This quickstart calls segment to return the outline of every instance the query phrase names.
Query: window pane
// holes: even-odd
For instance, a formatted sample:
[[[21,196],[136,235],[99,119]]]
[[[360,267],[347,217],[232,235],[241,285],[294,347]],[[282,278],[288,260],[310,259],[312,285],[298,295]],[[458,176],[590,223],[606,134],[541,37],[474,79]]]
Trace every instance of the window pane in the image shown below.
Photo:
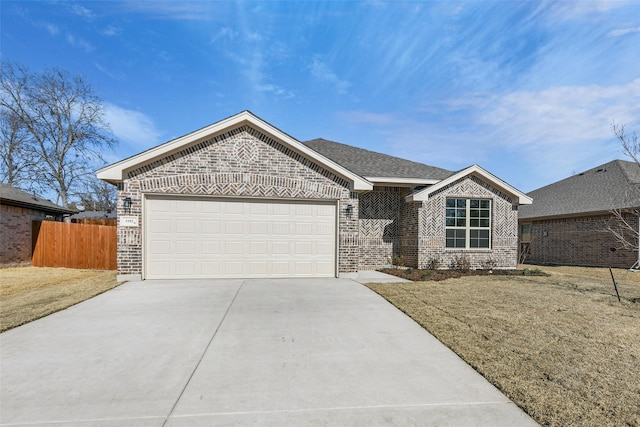
[[[451,207],[455,207],[456,205],[456,199],[447,199],[446,202],[446,206],[447,208]]]
[[[470,217],[472,218],[476,218],[480,217],[480,211],[476,209],[471,209],[470,212]]]
[[[446,237],[447,239],[456,237],[455,236],[455,231],[457,230],[451,229],[447,229],[446,232]]]
[[[456,222],[456,226],[461,227],[465,227],[466,225],[466,219],[462,218],[463,219],[457,219]]]
[[[487,218],[489,217],[489,210],[481,210],[480,212],[479,210],[480,216],[480,217]]]
[[[447,208],[446,211],[446,216],[449,217],[455,217],[456,211],[456,210],[451,208]]]
[[[459,208],[466,208],[466,199],[456,199],[456,206]]]
[[[455,226],[455,218],[446,218],[446,225],[447,227],[451,227]]]
[[[456,212],[456,216],[459,218],[465,218],[466,216],[466,209],[457,209]]]
[[[480,220],[480,226],[483,227],[488,227],[490,226],[490,222],[489,219],[484,219]]]
[[[480,201],[475,199],[471,199],[473,200],[470,200],[470,207],[473,208],[478,208],[480,204]]]
[[[473,227],[479,227],[480,225],[480,220],[476,219],[470,219],[470,226]]]
[[[490,201],[488,200],[481,200],[480,203],[480,207],[484,209],[489,209],[490,207]]]

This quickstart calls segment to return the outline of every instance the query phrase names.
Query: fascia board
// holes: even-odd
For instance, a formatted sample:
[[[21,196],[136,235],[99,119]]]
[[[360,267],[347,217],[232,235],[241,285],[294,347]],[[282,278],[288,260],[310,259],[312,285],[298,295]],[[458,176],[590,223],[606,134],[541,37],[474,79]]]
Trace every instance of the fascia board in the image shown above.
[[[406,197],[406,202],[422,201],[426,201],[432,193],[439,190],[457,180],[469,175],[474,174],[508,194],[516,198],[518,205],[528,205],[533,203],[532,198],[521,192],[497,177],[483,169],[477,165],[473,165],[435,184],[416,193],[414,193]]]
[[[140,165],[171,154],[199,141],[220,133],[231,127],[237,126],[245,122],[253,125],[276,138],[300,154],[316,162],[351,182],[354,190],[371,190],[374,186],[370,182],[305,146],[294,138],[247,111],[244,111],[238,114],[158,146],[98,170],[96,174],[99,179],[113,183],[121,182],[126,172]]]
[[[434,179],[409,178],[399,177],[381,177],[365,176],[364,178],[368,181],[377,185],[384,185],[389,184],[389,186],[399,185],[400,186],[432,185],[440,182],[440,180]]]

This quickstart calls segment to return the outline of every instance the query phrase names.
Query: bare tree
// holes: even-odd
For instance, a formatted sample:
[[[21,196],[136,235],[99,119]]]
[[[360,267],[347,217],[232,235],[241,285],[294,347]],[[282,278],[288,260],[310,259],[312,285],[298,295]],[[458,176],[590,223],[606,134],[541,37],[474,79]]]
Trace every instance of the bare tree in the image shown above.
[[[628,206],[616,208],[611,210],[612,216],[607,225],[607,230],[612,233],[619,246],[615,249],[638,251],[640,239],[640,186],[636,179],[631,181],[625,191]],[[624,152],[635,164],[640,169],[640,145],[637,134],[634,132],[630,135],[626,133],[624,125],[612,122],[612,130],[622,146]],[[640,177],[640,170],[638,174]]]
[[[29,171],[34,164],[26,153],[26,148],[29,143],[29,137],[28,132],[21,120],[9,111],[1,110],[0,113],[0,180],[4,183],[13,187],[29,187]]]
[[[32,73],[25,68],[3,60],[1,67],[0,108],[18,119],[29,134],[30,142],[24,146],[26,156],[34,161],[34,166],[30,174],[31,184],[44,192],[51,191],[57,193],[57,202],[68,208],[70,202],[69,197],[80,189],[84,180],[91,176],[96,167],[104,163],[102,152],[105,148],[112,148],[116,144],[103,117],[103,107],[101,101],[81,76],[70,76],[67,72],[57,69],[52,69],[39,73]]]
[[[76,195],[79,200],[79,203],[89,210],[100,211],[115,211],[116,207],[117,187],[94,177],[85,184],[85,191]]]

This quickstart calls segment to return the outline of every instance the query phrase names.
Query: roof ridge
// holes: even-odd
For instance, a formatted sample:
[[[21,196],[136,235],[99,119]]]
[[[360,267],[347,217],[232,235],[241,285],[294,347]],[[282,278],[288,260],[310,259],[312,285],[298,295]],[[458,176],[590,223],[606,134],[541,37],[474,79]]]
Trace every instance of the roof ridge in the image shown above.
[[[640,184],[640,180],[638,181],[633,180],[629,173],[629,172],[626,167],[621,166],[625,164],[626,164],[631,167],[636,166],[637,166],[640,171],[640,164],[639,164],[635,162],[618,159],[613,161],[618,167],[621,171],[627,182],[627,185],[638,184]]]

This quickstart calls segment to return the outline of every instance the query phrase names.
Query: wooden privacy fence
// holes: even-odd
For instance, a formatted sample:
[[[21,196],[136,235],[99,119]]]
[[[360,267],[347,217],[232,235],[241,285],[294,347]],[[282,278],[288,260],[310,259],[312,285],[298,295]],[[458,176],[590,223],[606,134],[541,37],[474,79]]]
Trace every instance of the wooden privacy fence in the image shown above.
[[[68,223],[48,221],[33,221],[33,248],[32,265],[42,267],[62,267],[84,269],[114,270],[118,267],[116,263],[117,243],[116,226]]]

